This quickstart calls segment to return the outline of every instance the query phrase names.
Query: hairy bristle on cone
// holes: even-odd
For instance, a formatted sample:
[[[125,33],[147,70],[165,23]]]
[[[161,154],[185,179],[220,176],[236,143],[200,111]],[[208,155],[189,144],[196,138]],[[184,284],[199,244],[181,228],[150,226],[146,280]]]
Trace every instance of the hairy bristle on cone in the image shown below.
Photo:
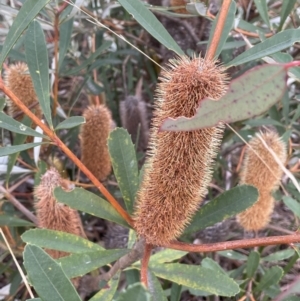
[[[211,179],[213,161],[220,143],[223,130],[223,126],[204,129],[187,132],[157,132],[164,119],[168,117],[175,118],[181,116],[190,117],[194,115],[201,99],[207,97],[218,100],[226,91],[226,76],[222,67],[216,65],[215,61],[206,61],[201,58],[188,59],[185,55],[177,59],[170,60],[169,69],[162,72],[157,89],[157,97],[156,104],[150,137],[150,152],[145,165],[144,181],[138,194],[138,200],[135,215],[135,227],[139,235],[145,237],[148,244],[159,245],[170,242],[181,234],[207,192],[207,186]]]
[[[10,65],[5,73],[4,78],[5,85],[29,108],[34,111],[36,116],[38,116],[41,120],[42,116],[42,113],[33,85],[31,77],[29,73],[28,66],[24,63],[21,62],[14,65]],[[17,119],[17,120],[21,120],[24,116],[18,107],[9,99],[8,104],[9,109],[8,110],[9,115]]]
[[[186,6],[187,2],[186,0],[170,0],[170,5],[171,7]],[[176,13],[187,14],[188,14],[188,11],[184,8],[176,8],[178,9],[173,9]]]
[[[127,129],[128,132],[131,136],[133,143],[136,143],[138,138],[138,145],[137,150],[142,152],[146,150],[148,142],[148,129],[147,122],[146,103],[134,96],[129,96],[125,98],[125,100],[120,102],[120,114],[122,126]],[[139,136],[138,133],[138,128],[139,129]]]
[[[265,227],[269,223],[271,214],[272,214],[274,205],[274,200],[272,196],[272,191],[278,188],[283,172],[281,168],[267,148],[263,144],[260,138],[265,141],[269,149],[272,149],[280,161],[284,164],[287,156],[285,143],[280,138],[276,132],[270,131],[264,133],[258,134],[249,141],[249,145],[246,150],[244,160],[240,174],[240,184],[247,184],[255,186],[259,192],[259,196],[258,200],[254,205],[238,215],[237,216],[238,221],[244,229],[249,231],[252,230],[257,231]]]
[[[112,121],[111,114],[109,110],[106,106],[102,105],[96,105],[88,107],[84,112],[83,115],[87,121],[81,127],[80,140],[81,138],[81,148],[82,154],[81,159],[83,163],[100,181],[104,180],[111,172],[111,163],[108,149],[107,144],[107,140],[110,132]]]
[[[53,168],[51,168],[42,176],[40,184],[36,187],[35,192],[35,196],[37,200],[36,204],[36,208],[38,223],[39,227],[49,229],[66,232],[80,236],[85,236],[83,230],[80,218],[78,212],[63,204],[58,202],[54,196],[54,189],[57,187],[61,187],[67,190],[70,188],[67,181],[61,178],[57,170]],[[50,256],[56,259],[67,255],[67,253],[59,251],[53,250],[47,250]]]

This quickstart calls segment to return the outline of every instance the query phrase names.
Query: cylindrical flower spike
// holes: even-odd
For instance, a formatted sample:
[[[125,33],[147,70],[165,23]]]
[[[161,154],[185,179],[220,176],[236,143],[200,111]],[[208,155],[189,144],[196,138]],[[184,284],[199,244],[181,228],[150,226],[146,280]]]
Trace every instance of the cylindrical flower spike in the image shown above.
[[[237,215],[237,220],[245,230],[251,231],[249,230],[257,231],[265,227],[269,223],[271,215],[273,211],[274,204],[274,200],[272,196],[272,191],[278,188],[283,172],[279,164],[277,163],[269,149],[271,149],[281,162],[284,164],[287,156],[285,143],[280,138],[276,132],[269,131],[264,133],[258,134],[249,141],[249,146],[246,150],[244,160],[240,174],[240,184],[247,184],[255,186],[259,192],[259,196],[258,200],[254,205],[243,212]],[[267,148],[266,148],[261,140],[265,141]]]
[[[104,105],[96,105],[88,107],[83,114],[87,122],[82,125],[80,134],[82,155],[81,159],[83,163],[100,181],[104,180],[111,172],[111,163],[108,149],[107,145],[107,141],[111,128],[112,121],[111,114],[108,108]]]
[[[144,180],[138,195],[138,200],[135,215],[135,228],[140,236],[144,236],[148,244],[159,245],[167,243],[176,238],[181,234],[200,204],[207,191],[207,186],[211,180],[212,166],[217,151],[220,144],[223,128],[222,126],[186,132],[157,132],[164,119],[168,117],[175,118],[181,116],[190,117],[194,115],[200,101],[206,97],[218,100],[226,91],[226,76],[222,67],[216,65],[216,61],[208,61],[201,58],[188,59],[185,55],[179,58],[171,60],[167,71],[163,71],[157,89],[157,99],[150,137],[150,153],[145,167]]]
[[[61,187],[68,190],[69,189],[68,180],[62,179],[57,170],[53,168],[51,168],[42,176],[40,184],[36,187],[35,192],[35,196],[37,200],[36,204],[36,208],[38,223],[39,227],[49,229],[66,232],[80,236],[85,236],[83,230],[81,221],[77,211],[61,203],[58,203],[54,195],[54,189],[57,187]],[[67,253],[55,250],[46,250],[54,259],[62,257],[67,255]]]
[[[21,62],[14,65],[9,66],[5,73],[4,80],[5,84],[25,105],[32,110],[34,110],[36,116],[38,116],[41,120],[42,116],[42,113],[33,85],[31,77],[29,73],[28,66],[24,63]],[[19,120],[23,119],[23,114],[15,103],[9,100],[8,101],[8,111],[9,115]]]

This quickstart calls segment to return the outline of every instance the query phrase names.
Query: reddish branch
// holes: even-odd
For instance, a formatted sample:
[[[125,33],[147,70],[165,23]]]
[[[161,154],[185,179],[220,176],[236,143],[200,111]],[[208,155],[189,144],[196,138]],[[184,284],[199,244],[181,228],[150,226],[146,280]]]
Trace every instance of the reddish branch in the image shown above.
[[[154,246],[147,244],[145,246],[143,257],[141,263],[141,283],[143,283],[147,288],[148,286],[148,264],[151,256],[151,252]]]

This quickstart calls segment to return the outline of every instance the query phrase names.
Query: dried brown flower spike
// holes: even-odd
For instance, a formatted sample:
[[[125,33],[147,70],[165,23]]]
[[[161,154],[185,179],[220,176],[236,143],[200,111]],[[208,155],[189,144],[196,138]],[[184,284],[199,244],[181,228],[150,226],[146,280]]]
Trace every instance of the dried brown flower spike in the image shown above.
[[[86,119],[86,123],[83,124],[81,128],[81,134],[80,134],[82,154],[81,160],[86,166],[98,179],[102,181],[110,174],[111,170],[111,163],[108,149],[107,144],[107,139],[109,135],[111,128],[112,121],[111,114],[108,108],[104,105],[94,105],[89,107],[84,111],[83,116]]]
[[[78,212],[63,204],[57,202],[54,196],[53,192],[56,187],[61,187],[65,189],[69,189],[68,181],[61,178],[57,170],[53,168],[51,168],[42,176],[41,180],[40,185],[36,187],[35,192],[35,196],[37,200],[36,205],[37,216],[39,227],[44,228],[65,232],[73,234],[80,236],[85,236],[82,226],[80,218]],[[47,250],[50,256],[56,259],[67,255],[67,253],[59,251],[53,250]]]
[[[21,62],[14,65],[10,65],[5,73],[4,80],[7,87],[30,109],[35,111],[35,115],[42,119],[42,113],[33,85],[32,80],[29,73],[28,66],[24,63]],[[9,100],[8,103],[9,109],[8,111],[9,115],[20,121],[23,117],[23,114],[15,103]]]
[[[170,0],[170,5],[171,7],[186,6],[187,2],[186,0]],[[178,8],[173,10],[177,13],[185,14],[188,14],[188,11],[184,8]]]
[[[249,184],[255,186],[259,192],[259,196],[258,200],[254,205],[238,215],[237,220],[245,230],[252,230],[257,231],[265,227],[269,223],[270,217],[273,211],[274,204],[274,200],[271,194],[273,190],[278,189],[283,172],[281,168],[274,158],[269,149],[273,151],[281,162],[284,164],[287,156],[285,143],[281,140],[277,133],[272,131],[258,134],[249,141],[250,147],[247,147],[240,175],[240,184]],[[261,139],[265,142],[268,148],[265,147]]]
[[[211,61],[200,58],[189,59],[186,55],[176,59],[170,60],[169,70],[162,72],[161,80],[157,88],[157,99],[150,139],[150,154],[146,164],[143,183],[138,196],[138,202],[135,214],[135,227],[139,235],[144,237],[149,244],[159,245],[170,242],[181,234],[193,215],[207,191],[207,186],[211,178],[211,170],[213,161],[220,143],[223,127],[216,127],[186,132],[157,132],[164,119],[168,117],[175,118],[181,116],[190,117],[194,115],[201,100],[206,97],[218,100],[226,91],[226,76],[222,67],[216,65],[215,61]]]

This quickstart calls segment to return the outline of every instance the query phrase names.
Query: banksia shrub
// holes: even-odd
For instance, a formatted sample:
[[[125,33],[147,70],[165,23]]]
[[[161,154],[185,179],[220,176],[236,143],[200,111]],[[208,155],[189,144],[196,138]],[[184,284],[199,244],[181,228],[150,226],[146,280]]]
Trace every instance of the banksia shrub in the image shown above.
[[[111,114],[109,110],[106,106],[102,105],[94,105],[89,107],[84,111],[83,116],[86,120],[86,123],[83,124],[81,128],[81,135],[80,133],[82,155],[81,160],[86,166],[99,180],[103,180],[110,174],[111,170],[111,163],[108,149],[107,145],[107,141],[111,128],[112,121]]]
[[[5,73],[4,80],[5,84],[25,105],[32,110],[34,110],[36,116],[42,119],[42,113],[33,85],[31,77],[29,73],[28,66],[24,63],[21,62],[14,65],[9,66]],[[13,101],[8,100],[8,111],[9,115],[17,119],[17,120],[21,120],[25,116],[21,112],[19,108],[15,105]]]
[[[35,192],[35,196],[37,200],[36,204],[36,208],[38,223],[39,228],[45,228],[54,230],[61,231],[73,234],[80,236],[85,236],[83,230],[80,218],[78,212],[63,204],[57,202],[54,196],[54,190],[57,186],[67,190],[69,189],[68,181],[61,178],[57,170],[52,168],[42,176],[40,184],[36,187]],[[59,251],[53,250],[47,250],[50,256],[51,256],[55,259],[67,255],[67,253]]]
[[[139,235],[145,237],[148,244],[159,245],[170,242],[181,234],[193,215],[207,191],[207,186],[211,179],[212,165],[221,140],[223,130],[222,126],[186,132],[159,132],[158,130],[163,121],[168,117],[175,118],[181,116],[192,117],[195,113],[200,101],[206,97],[218,100],[226,91],[226,76],[222,67],[216,65],[215,61],[205,60],[201,58],[190,59],[185,56],[170,61],[168,70],[162,72],[157,89],[157,98],[150,138],[150,152],[145,167],[144,180],[138,195],[138,200],[135,215],[135,227]]]
[[[255,186],[259,192],[259,196],[258,200],[254,205],[238,215],[237,220],[245,230],[252,230],[257,231],[265,227],[269,222],[274,206],[274,200],[272,196],[272,191],[278,188],[283,172],[281,168],[268,149],[272,150],[283,164],[286,160],[286,145],[280,138],[276,132],[269,131],[264,133],[258,134],[249,141],[249,146],[246,150],[243,165],[240,174],[240,184],[247,184]],[[267,148],[266,148],[260,138],[266,142]]]
[[[147,113],[146,112],[146,104],[136,96],[129,96],[125,98],[125,100],[120,102],[120,114],[122,125],[128,132],[131,136],[133,143],[139,142],[138,143],[137,151],[145,151],[147,147],[148,139]],[[138,130],[140,127],[139,136],[138,138]]]
[[[184,6],[186,6],[187,2],[188,1],[182,0],[171,0],[170,3],[171,7]],[[178,9],[173,9],[176,13],[187,14],[188,14],[188,11],[184,8],[176,8]]]

